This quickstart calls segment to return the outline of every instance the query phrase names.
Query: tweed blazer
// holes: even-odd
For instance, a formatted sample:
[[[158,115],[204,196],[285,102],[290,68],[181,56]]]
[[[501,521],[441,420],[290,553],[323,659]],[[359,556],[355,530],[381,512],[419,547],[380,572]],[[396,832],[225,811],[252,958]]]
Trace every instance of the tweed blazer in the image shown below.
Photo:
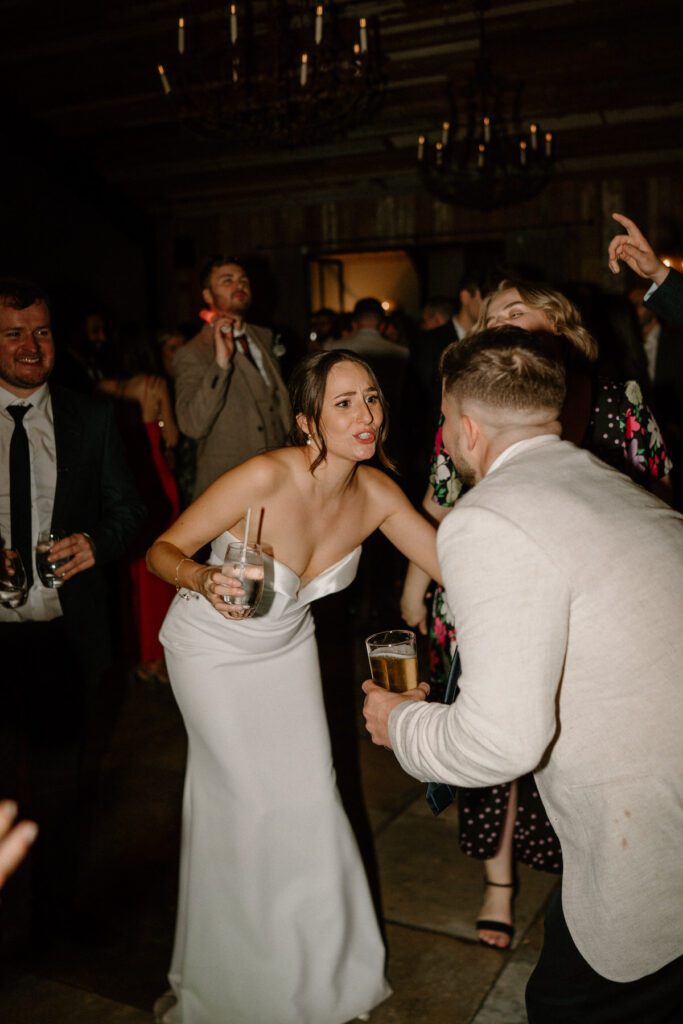
[[[174,362],[177,418],[180,429],[186,435],[197,440],[197,472],[194,492],[196,497],[223,473],[262,451],[280,446],[285,442],[290,426],[291,417],[288,396],[275,361],[271,354],[272,333],[264,328],[247,325],[248,334],[261,353],[269,383],[264,381],[259,371],[241,351],[237,350],[226,369],[220,369],[215,360],[212,328],[207,324],[195,337],[177,352]]]
[[[454,614],[462,663],[461,693],[454,705],[406,704],[391,712],[391,743],[404,770],[424,781],[435,779],[467,787],[489,786],[533,772],[550,819],[560,839],[564,858],[563,907],[569,929],[579,951],[600,976],[623,983],[651,973],[683,953],[683,516],[590,454],[554,437],[512,455],[460,500],[438,529],[438,551],[449,603]]]

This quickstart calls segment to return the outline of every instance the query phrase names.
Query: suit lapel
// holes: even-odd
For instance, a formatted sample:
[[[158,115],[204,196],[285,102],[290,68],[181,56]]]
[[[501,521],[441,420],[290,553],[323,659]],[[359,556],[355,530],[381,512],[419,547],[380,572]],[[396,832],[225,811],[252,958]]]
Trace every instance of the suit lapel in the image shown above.
[[[52,519],[52,524],[57,529],[68,517],[70,498],[75,492],[75,477],[80,449],[83,442],[83,425],[81,417],[69,394],[57,386],[50,386],[52,404],[57,462],[57,479]]]

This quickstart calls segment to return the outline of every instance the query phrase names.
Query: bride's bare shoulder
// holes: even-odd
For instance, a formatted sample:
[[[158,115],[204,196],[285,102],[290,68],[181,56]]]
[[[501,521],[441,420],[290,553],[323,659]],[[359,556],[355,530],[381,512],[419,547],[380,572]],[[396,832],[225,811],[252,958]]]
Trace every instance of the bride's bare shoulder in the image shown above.
[[[365,492],[374,499],[381,498],[393,500],[403,496],[401,489],[387,473],[375,467],[364,465],[358,467],[358,482]]]
[[[247,486],[254,489],[255,494],[272,491],[277,486],[282,484],[293,471],[295,462],[289,454],[297,449],[276,449],[253,457],[222,475],[217,482],[221,487],[226,489],[236,486]]]

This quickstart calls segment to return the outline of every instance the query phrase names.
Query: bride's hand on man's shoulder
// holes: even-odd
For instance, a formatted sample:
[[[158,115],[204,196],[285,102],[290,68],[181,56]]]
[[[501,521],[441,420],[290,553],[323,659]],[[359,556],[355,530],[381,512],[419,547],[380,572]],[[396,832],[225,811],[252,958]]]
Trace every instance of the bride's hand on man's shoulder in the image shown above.
[[[224,600],[224,596],[240,596],[245,593],[238,578],[225,576],[218,566],[205,566],[202,570],[198,582],[198,590],[223,617],[238,619],[244,617],[244,609],[226,604]]]

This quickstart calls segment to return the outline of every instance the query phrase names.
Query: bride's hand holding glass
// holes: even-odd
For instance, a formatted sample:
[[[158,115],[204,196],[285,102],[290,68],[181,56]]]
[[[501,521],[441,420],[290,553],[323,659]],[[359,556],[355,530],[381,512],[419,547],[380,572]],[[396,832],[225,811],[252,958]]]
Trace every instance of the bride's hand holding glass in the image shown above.
[[[237,598],[245,596],[245,592],[238,577],[225,575],[220,567],[210,565],[200,566],[195,579],[195,585],[197,592],[207,599],[212,606],[225,618],[242,619],[248,616],[251,612],[251,608],[226,603],[225,598]]]

